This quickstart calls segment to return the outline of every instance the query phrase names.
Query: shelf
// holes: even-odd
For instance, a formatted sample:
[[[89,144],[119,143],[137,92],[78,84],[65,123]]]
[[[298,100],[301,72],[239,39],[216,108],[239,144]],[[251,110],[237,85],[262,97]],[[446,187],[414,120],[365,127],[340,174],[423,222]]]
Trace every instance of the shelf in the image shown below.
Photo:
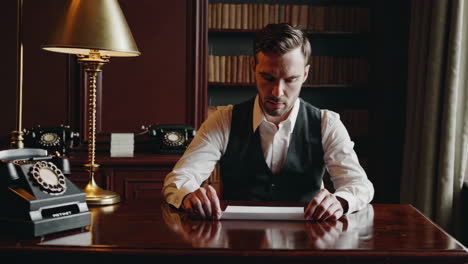
[[[359,88],[366,87],[369,85],[363,84],[306,84],[301,87],[306,88],[349,88],[354,87]],[[255,87],[255,83],[225,83],[215,82],[212,82],[208,83],[208,86],[229,87]]]
[[[366,35],[371,33],[369,32],[358,32],[338,31],[318,31],[304,30],[305,33],[309,35]],[[259,32],[259,30],[254,30],[250,29],[246,30],[240,29],[210,29],[209,28],[208,33],[244,33],[255,34]]]

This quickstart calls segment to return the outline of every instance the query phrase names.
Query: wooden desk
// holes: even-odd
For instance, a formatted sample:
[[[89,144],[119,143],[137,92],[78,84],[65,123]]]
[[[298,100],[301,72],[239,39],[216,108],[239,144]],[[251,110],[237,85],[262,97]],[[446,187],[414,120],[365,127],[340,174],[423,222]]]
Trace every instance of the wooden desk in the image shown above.
[[[347,216],[336,222],[239,221],[235,220],[213,221],[204,221],[192,220],[158,200],[149,200],[144,202],[130,201],[118,205],[92,208],[92,225],[82,230],[73,230],[34,239],[23,239],[1,235],[0,241],[0,256],[13,257],[17,260],[41,260],[45,263],[72,263],[108,262],[116,260],[135,263],[143,259],[156,263],[222,263],[463,263],[468,262],[468,251],[461,244],[430,221],[410,205],[384,204],[369,205],[366,209]]]

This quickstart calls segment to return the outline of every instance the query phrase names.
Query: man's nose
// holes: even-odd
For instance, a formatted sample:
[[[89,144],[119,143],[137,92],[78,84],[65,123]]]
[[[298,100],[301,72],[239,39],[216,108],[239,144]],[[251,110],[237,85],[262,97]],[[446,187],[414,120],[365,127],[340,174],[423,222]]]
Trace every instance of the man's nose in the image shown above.
[[[280,80],[275,83],[272,91],[272,95],[276,97],[280,97],[280,96],[284,95],[284,90],[285,84],[283,80]]]

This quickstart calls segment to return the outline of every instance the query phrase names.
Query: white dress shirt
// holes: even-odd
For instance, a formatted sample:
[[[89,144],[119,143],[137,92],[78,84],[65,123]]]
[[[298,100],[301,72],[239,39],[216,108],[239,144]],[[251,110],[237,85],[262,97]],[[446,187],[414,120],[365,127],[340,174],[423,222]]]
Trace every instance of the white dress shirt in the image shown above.
[[[179,208],[185,195],[198,189],[203,182],[210,176],[217,163],[225,152],[227,148],[230,131],[233,105],[218,108],[202,125],[184,154],[176,164],[171,172],[166,176],[162,192],[168,203]],[[356,211],[364,207],[372,200],[374,193],[373,184],[369,181],[365,172],[359,163],[357,156],[353,148],[354,144],[351,140],[346,129],[340,119],[338,114],[329,110],[321,110],[321,123],[323,155],[325,165],[333,183],[336,195],[348,201],[348,213]],[[263,151],[266,162],[274,174],[278,172],[286,159],[290,139],[296,120],[300,103],[299,98],[295,103],[287,119],[276,125],[266,120],[266,119],[256,97],[253,112],[253,130],[259,129]]]

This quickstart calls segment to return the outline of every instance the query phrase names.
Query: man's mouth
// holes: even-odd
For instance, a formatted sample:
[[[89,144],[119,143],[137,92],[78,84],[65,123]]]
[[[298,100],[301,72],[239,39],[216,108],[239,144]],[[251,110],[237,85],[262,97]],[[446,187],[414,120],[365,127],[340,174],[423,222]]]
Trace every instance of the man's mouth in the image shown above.
[[[284,106],[284,103],[279,101],[273,101],[270,100],[266,102],[272,106],[272,107],[276,108],[280,108]]]

